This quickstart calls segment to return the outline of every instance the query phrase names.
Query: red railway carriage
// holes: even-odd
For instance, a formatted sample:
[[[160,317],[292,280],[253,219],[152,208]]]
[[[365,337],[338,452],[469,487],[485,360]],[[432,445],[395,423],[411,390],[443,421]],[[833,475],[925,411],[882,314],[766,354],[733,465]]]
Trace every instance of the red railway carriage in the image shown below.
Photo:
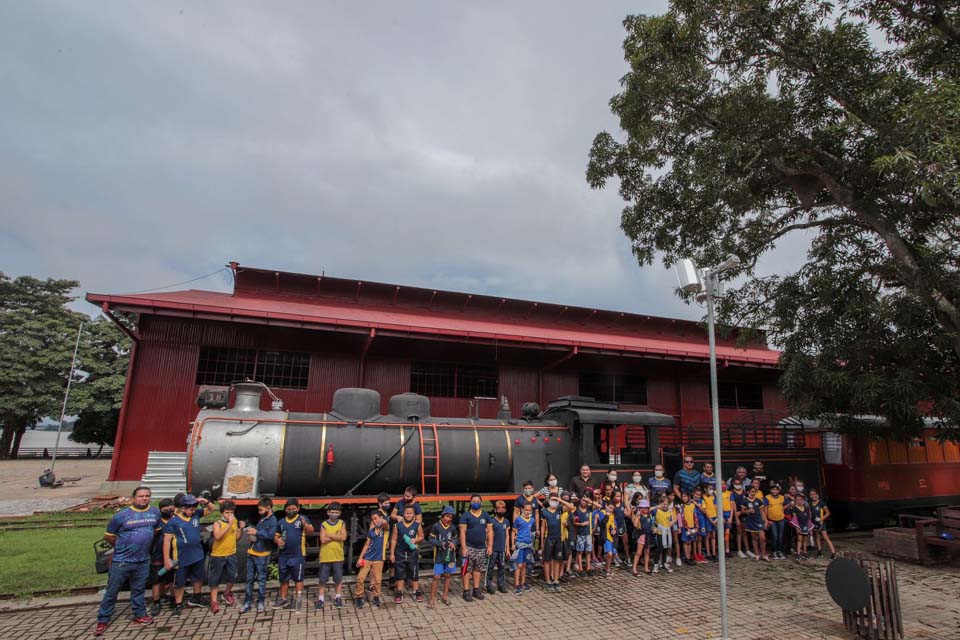
[[[926,428],[921,436],[908,441],[865,435],[840,434],[822,429],[820,422],[789,418],[784,424],[801,425],[808,431],[820,431],[823,484],[837,528],[850,524],[867,527],[883,525],[901,513],[929,511],[938,506],[960,504],[960,446],[952,442],[940,442],[935,429]],[[871,419],[882,424],[882,418]]]

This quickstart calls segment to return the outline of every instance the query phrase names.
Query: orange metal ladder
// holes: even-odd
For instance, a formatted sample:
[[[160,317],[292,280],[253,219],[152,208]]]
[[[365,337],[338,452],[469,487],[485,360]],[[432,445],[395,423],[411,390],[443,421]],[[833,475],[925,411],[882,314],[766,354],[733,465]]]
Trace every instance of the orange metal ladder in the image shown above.
[[[436,424],[428,425],[428,429],[425,433],[424,425],[418,424],[421,460],[420,468],[421,474],[421,494],[428,494],[427,485],[428,479],[432,479],[434,486],[433,493],[440,494],[439,480],[440,474],[440,455],[437,430]]]

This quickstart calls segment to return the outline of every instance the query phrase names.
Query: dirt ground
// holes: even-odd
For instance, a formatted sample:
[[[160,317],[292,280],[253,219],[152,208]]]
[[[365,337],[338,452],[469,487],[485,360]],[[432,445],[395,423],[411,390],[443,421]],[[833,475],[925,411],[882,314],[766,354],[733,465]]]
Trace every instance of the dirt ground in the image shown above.
[[[59,510],[82,502],[87,498],[98,495],[100,487],[109,473],[110,459],[75,459],[67,458],[56,461],[55,473],[58,479],[73,480],[56,489],[40,489],[38,478],[51,461],[39,459],[0,461],[0,516],[29,515],[36,511]]]

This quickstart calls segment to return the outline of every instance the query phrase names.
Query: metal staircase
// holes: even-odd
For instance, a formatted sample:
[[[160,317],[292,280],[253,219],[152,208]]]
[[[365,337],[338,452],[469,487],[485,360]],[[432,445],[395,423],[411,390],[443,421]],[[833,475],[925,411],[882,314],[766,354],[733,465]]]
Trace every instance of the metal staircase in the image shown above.
[[[171,497],[186,491],[186,479],[185,472],[186,452],[149,451],[146,471],[141,479],[141,484],[152,489],[153,498]]]

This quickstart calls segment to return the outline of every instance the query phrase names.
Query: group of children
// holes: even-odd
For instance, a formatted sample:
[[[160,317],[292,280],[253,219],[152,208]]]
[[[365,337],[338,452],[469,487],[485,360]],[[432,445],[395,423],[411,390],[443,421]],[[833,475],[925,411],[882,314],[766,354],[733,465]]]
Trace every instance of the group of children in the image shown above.
[[[453,507],[445,505],[438,520],[426,528],[415,487],[408,487],[394,508],[388,494],[380,494],[356,564],[358,571],[354,603],[361,609],[368,593],[374,606],[380,606],[385,572],[391,565],[396,605],[402,603],[407,586],[417,603],[425,600],[419,577],[421,545],[432,555],[433,573],[428,605],[449,604],[451,576],[462,575],[464,600],[482,600],[486,594],[507,593],[507,574],[513,573],[513,594],[528,592],[540,558],[546,591],[560,592],[560,579],[601,572],[610,576],[614,565],[632,569],[633,575],[673,572],[673,565],[700,564],[718,560],[717,523],[723,517],[726,555],[766,561],[785,558],[791,549],[798,560],[806,559],[810,547],[820,556],[824,542],[832,554],[835,550],[824,525],[831,513],[814,488],[805,495],[801,484],[792,484],[784,494],[775,483],[764,496],[756,479],[747,487],[734,477],[718,497],[715,482],[704,483],[690,491],[644,493],[606,483],[599,489],[585,487],[581,496],[557,488],[555,480],[536,493],[532,482],[526,481],[510,512],[505,500],[494,501],[492,514],[484,511],[481,496],[472,496],[468,509],[458,517]],[[210,589],[209,609],[216,614],[222,603],[233,606],[239,562],[237,541],[247,535],[245,599],[240,612],[265,611],[265,589],[270,557],[277,552],[280,589],[273,608],[302,609],[308,536],[319,530],[319,591],[315,609],[324,609],[327,582],[333,578],[334,607],[343,607],[344,550],[348,535],[338,502],[328,504],[318,528],[302,513],[296,497],[286,500],[283,517],[276,518],[271,498],[262,498],[258,503],[259,520],[254,527],[236,519],[233,501],[220,501],[220,516],[212,526],[208,570],[204,572],[205,549],[201,537],[200,519],[212,513],[215,505],[188,495],[160,501],[161,528],[152,550],[153,615],[159,614],[161,598],[171,589],[175,616],[185,606],[207,606],[200,593],[205,579]],[[185,600],[186,584],[192,584],[193,595]]]

